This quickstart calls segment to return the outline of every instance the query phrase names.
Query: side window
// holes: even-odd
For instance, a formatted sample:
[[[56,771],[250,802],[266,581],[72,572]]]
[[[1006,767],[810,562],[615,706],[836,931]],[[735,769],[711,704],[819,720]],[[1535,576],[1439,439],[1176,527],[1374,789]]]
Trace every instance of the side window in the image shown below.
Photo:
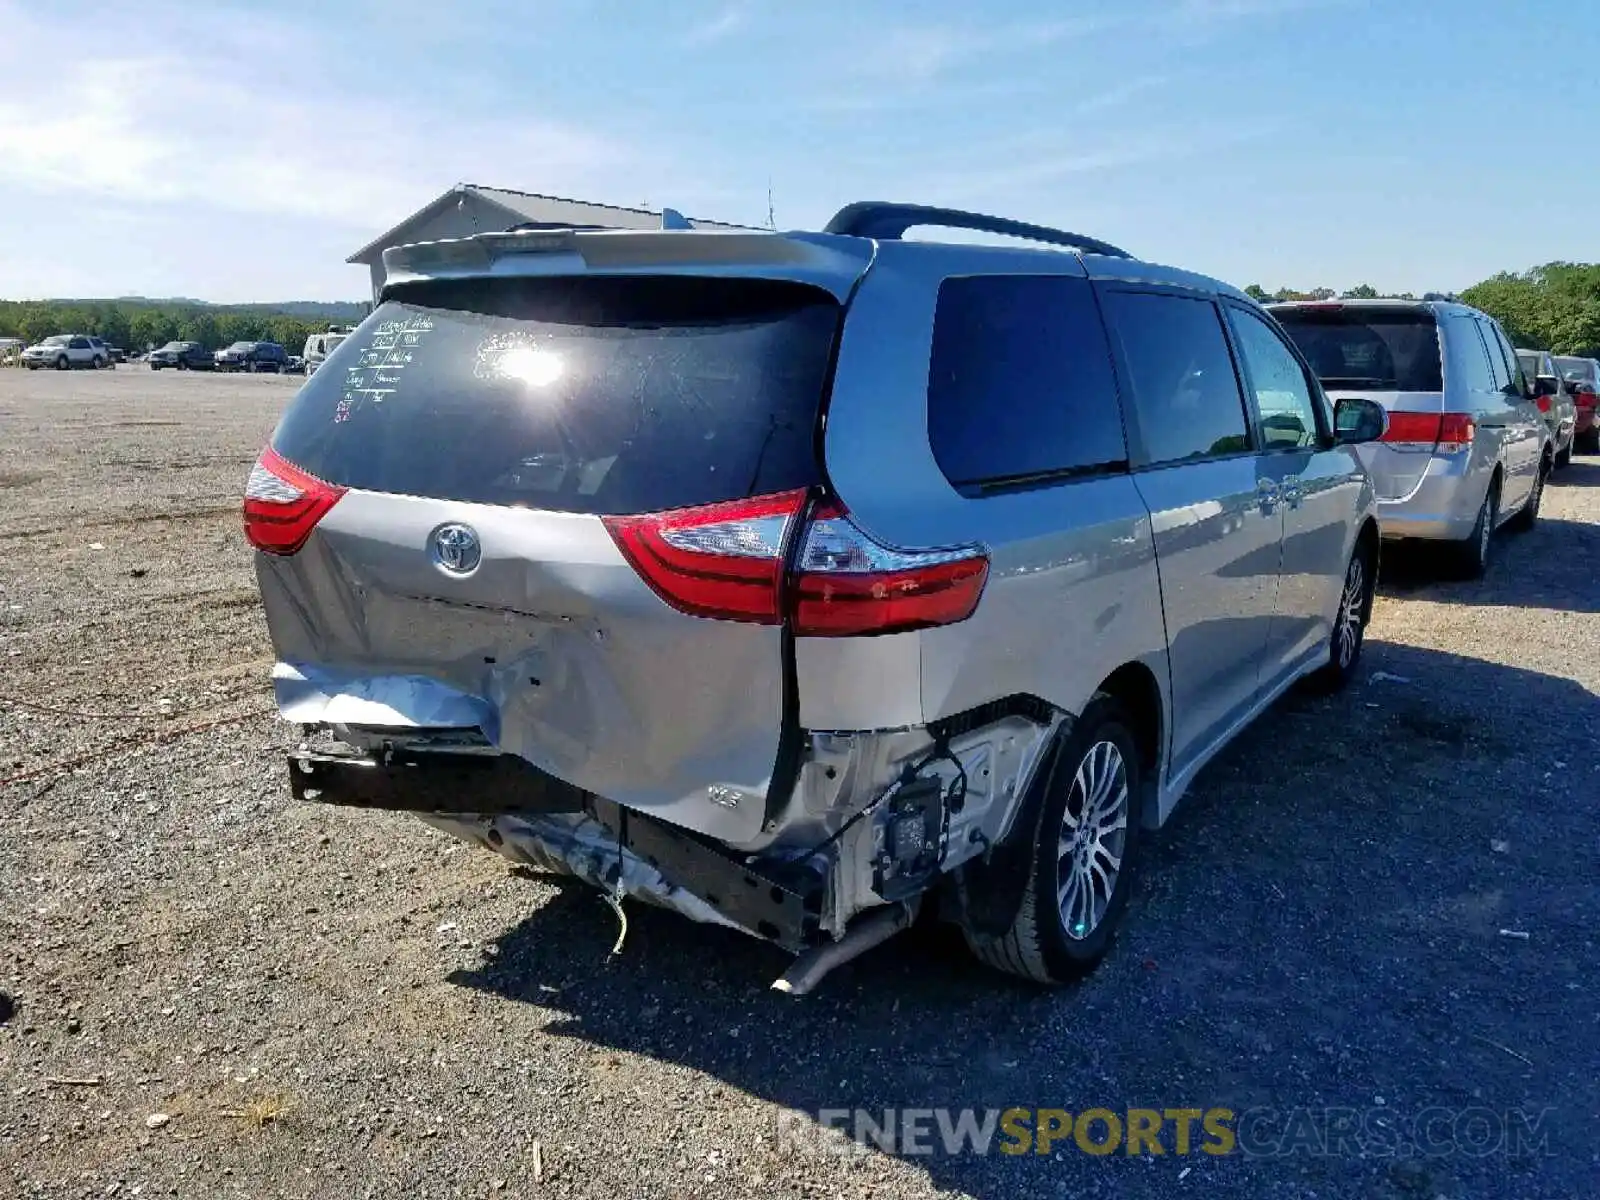
[[[1238,381],[1216,306],[1211,301],[1164,294],[1107,291],[1103,297],[1108,324],[1124,360],[1143,447],[1143,461],[1152,465],[1233,454],[1250,449],[1248,426]]]
[[[1078,472],[1126,467],[1127,452],[1108,344],[1089,281],[1072,277],[1016,275],[949,278],[941,284],[934,323],[928,386],[928,433],[936,462],[951,484],[966,494]]]
[[[1514,349],[1497,322],[1489,321],[1486,326],[1498,344],[1500,352],[1508,368],[1508,384],[1512,385],[1519,396],[1524,395],[1533,382],[1531,377],[1525,378]]]
[[[1261,431],[1264,449],[1295,449],[1318,445],[1320,434],[1316,412],[1317,402],[1301,364],[1269,325],[1253,313],[1229,306],[1228,312],[1261,420]]]
[[[1488,359],[1491,379],[1491,390],[1504,392],[1511,384],[1512,376],[1493,329],[1487,322],[1477,319],[1472,319],[1482,337]]]
[[[1465,317],[1452,317],[1447,322],[1452,366],[1459,366],[1464,375],[1463,383],[1467,389],[1474,391],[1493,391],[1495,386],[1490,370],[1487,348],[1476,320]]]
[[[90,344],[87,338],[82,337],[72,338],[69,344],[69,348],[75,350],[82,350],[90,348]]]

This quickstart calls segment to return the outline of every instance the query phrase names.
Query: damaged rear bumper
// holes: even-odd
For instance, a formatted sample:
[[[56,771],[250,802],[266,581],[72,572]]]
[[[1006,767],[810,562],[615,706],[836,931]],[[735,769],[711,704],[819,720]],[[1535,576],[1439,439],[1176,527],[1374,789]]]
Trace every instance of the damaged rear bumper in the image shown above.
[[[422,819],[439,830],[497,852],[518,864],[582,879],[610,895],[631,897],[705,923],[723,925],[798,952],[817,940],[821,881],[780,880],[754,870],[712,847],[649,818],[625,813],[622,830],[593,813],[540,815],[522,814],[475,818],[426,813]]]
[[[580,813],[591,798],[589,794],[512,755],[392,751],[371,755],[356,753],[321,753],[303,749],[289,756],[289,777],[293,798],[345,806],[426,813]]]
[[[952,876],[957,911],[988,924],[1009,915],[968,912],[963,878],[1009,873],[1008,831],[1018,818],[1029,783],[1063,718],[1032,707],[990,706],[934,729],[807,733],[795,784],[778,807],[763,847],[738,846],[587,791],[493,745],[480,729],[458,726],[411,730],[364,726],[316,726],[289,760],[293,794],[300,800],[416,813],[437,829],[531,867],[582,879],[614,898],[631,897],[700,921],[734,928],[802,956],[785,990],[806,991],[822,971],[903,927],[943,876]]]
[[[798,952],[817,937],[825,868],[783,864],[777,872],[755,868],[712,840],[616,805],[561,780],[512,755],[427,751],[388,746],[375,752],[299,750],[289,756],[290,791],[297,800],[345,806],[417,813],[437,828],[526,865],[583,879],[607,892],[675,910],[695,920],[730,926]]]

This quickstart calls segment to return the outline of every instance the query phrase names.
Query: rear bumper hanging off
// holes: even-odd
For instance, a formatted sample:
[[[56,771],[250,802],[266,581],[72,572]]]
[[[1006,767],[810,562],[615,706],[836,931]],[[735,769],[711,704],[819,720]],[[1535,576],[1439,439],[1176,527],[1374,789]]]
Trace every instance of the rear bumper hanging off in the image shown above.
[[[346,806],[426,813],[580,813],[591,795],[515,756],[428,752],[391,752],[377,756],[320,753],[302,749],[289,755],[289,779],[294,799]]]

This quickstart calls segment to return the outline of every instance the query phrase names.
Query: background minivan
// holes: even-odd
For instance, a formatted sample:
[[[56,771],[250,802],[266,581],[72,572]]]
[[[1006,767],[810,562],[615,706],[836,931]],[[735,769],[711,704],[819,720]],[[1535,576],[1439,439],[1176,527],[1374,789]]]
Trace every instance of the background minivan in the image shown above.
[[[1381,441],[1358,448],[1377,490],[1380,527],[1385,538],[1420,538],[1447,543],[1463,572],[1476,577],[1487,568],[1494,529],[1514,516],[1529,525],[1536,518],[1545,476],[1554,467],[1554,439],[1508,339],[1493,318],[1464,304],[1439,301],[1378,300],[1286,303],[1269,309],[1301,349],[1332,400],[1363,397],[1377,402],[1389,413],[1389,425]]]
[[[309,335],[305,343],[302,356],[305,364],[305,371],[308,376],[315,373],[328,356],[349,336],[348,332],[330,332]]]

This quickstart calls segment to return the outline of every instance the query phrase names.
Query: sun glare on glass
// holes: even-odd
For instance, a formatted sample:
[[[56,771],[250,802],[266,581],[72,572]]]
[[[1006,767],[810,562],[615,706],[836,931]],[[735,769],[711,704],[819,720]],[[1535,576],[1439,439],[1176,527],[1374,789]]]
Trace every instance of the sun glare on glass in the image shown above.
[[[508,351],[501,356],[498,366],[501,374],[532,386],[548,386],[559,380],[564,372],[564,363],[559,356],[549,351],[530,347],[520,347]]]

